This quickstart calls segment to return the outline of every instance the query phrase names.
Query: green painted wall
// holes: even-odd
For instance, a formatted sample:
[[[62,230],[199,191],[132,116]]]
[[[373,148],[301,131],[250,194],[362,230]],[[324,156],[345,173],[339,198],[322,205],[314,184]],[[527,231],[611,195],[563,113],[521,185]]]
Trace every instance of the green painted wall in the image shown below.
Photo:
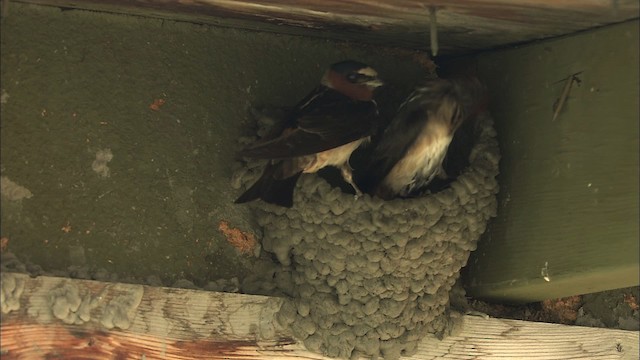
[[[320,39],[232,29],[129,16],[42,7],[11,3],[11,12],[1,20],[1,86],[4,94],[1,109],[1,175],[32,192],[32,197],[19,200],[2,196],[1,235],[8,239],[8,249],[24,261],[35,263],[50,271],[68,275],[70,266],[81,276],[101,268],[125,280],[140,282],[153,274],[168,285],[179,279],[189,279],[201,287],[209,280],[237,277],[241,280],[255,265],[256,259],[236,253],[217,228],[221,219],[246,231],[257,230],[247,206],[231,203],[240,192],[230,187],[239,135],[256,134],[248,110],[251,105],[292,106],[316,85],[329,63],[349,58],[358,59],[376,67],[389,84],[384,110],[393,109],[426,72],[412,59],[411,53]],[[103,177],[92,168],[98,151],[107,149],[112,152],[109,177]],[[151,110],[148,105],[158,98],[167,100],[158,112]]]
[[[502,154],[498,218],[494,219],[471,259],[465,275],[469,294],[483,298],[513,301],[531,301],[630,286],[639,285],[639,151],[639,37],[638,20],[517,48],[481,54],[475,58],[479,75],[488,85],[492,98],[491,109],[496,119]],[[567,77],[577,72],[581,84],[574,84],[562,112],[553,120],[553,105],[563,92]],[[543,280],[543,273],[548,274],[549,281]]]

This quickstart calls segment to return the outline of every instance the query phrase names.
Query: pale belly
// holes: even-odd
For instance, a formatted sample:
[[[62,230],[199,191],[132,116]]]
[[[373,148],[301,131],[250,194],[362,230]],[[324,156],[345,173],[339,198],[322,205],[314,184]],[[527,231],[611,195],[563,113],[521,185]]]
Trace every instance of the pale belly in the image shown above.
[[[410,192],[415,186],[423,186],[429,183],[435,176],[439,170],[452,138],[451,136],[435,136],[431,135],[422,137],[412,146],[404,157],[396,164],[385,178],[383,184],[394,193],[404,195],[403,192]]]
[[[347,163],[353,151],[354,151],[364,142],[369,140],[369,137],[367,137],[323,152],[318,153],[314,156],[315,158],[304,168],[303,173],[314,173],[327,166],[331,166],[340,167],[346,163]]]

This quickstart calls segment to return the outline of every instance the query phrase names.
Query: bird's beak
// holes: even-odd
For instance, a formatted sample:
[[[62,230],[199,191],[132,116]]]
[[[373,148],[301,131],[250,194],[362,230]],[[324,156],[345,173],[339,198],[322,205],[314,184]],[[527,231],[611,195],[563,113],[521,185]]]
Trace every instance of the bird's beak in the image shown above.
[[[374,88],[384,85],[384,82],[378,78],[378,74],[372,67],[366,67],[357,71],[360,76],[359,83]]]
[[[377,78],[373,78],[364,82],[364,84],[370,87],[376,88],[381,86],[385,83],[381,80]]]

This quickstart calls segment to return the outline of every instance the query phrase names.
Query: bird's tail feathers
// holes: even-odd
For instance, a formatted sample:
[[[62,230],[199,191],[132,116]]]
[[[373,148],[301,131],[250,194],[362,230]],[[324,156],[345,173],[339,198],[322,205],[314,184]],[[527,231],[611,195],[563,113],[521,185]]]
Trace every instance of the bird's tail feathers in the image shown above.
[[[259,199],[271,204],[289,208],[293,206],[293,195],[294,189],[301,172],[284,179],[277,179],[274,174],[277,172],[279,163],[277,164],[268,163],[261,177],[234,202],[237,203],[244,203]]]

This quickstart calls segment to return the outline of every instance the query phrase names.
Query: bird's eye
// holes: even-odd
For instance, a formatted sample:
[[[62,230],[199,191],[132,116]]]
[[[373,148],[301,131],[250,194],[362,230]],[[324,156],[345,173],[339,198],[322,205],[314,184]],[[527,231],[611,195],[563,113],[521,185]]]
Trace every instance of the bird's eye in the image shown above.
[[[355,74],[352,73],[347,75],[347,79],[352,82],[355,82],[358,78],[359,77]]]

